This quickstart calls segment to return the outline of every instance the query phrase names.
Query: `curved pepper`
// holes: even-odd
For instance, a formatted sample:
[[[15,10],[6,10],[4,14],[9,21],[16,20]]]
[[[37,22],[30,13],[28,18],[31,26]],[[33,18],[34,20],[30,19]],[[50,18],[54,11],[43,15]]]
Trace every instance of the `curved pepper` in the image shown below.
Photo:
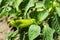
[[[16,21],[12,20],[10,21],[10,25],[14,26],[15,27],[25,28],[26,27],[34,23],[35,21],[35,19],[22,19],[20,20],[14,20]]]

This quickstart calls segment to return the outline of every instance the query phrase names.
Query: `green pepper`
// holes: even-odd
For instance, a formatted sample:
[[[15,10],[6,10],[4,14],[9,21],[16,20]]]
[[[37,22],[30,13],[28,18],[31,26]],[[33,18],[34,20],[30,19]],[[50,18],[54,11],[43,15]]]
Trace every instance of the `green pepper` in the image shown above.
[[[12,19],[9,24],[15,26],[16,26],[15,23],[14,19],[13,21]]]
[[[21,19],[19,20],[14,20],[16,21],[12,20],[10,21],[10,25],[15,26],[13,27],[18,27],[23,28],[27,27],[35,22],[35,19]]]

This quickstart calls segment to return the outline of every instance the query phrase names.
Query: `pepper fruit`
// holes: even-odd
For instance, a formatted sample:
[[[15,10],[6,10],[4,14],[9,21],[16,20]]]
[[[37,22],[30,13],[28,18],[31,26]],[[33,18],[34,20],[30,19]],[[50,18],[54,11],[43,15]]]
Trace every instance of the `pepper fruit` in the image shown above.
[[[27,27],[35,22],[35,19],[22,19],[18,20],[12,20],[10,21],[10,25],[14,26],[15,27],[23,28]]]

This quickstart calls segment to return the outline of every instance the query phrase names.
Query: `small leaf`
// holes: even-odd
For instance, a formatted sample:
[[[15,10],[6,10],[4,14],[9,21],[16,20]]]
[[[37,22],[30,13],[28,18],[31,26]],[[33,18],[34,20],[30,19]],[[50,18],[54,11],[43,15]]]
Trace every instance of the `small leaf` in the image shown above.
[[[52,7],[52,4],[54,0],[45,0],[44,2],[45,8],[49,8]]]
[[[40,26],[35,25],[31,25],[28,32],[29,40],[33,40],[40,35],[40,30],[41,32]]]
[[[23,0],[15,0],[13,3],[13,7],[17,9],[17,11],[20,4]]]
[[[56,31],[53,29],[51,29],[47,23],[44,23],[43,27],[44,26],[42,33],[43,31],[43,40],[54,40],[53,37],[53,33]]]
[[[58,18],[57,14],[55,14],[52,19],[51,24],[52,28],[55,29],[56,33],[60,35],[60,28],[59,17]]]
[[[39,21],[37,22],[41,23],[44,19],[45,20],[49,14],[49,11],[47,10],[42,11],[38,12],[37,17],[37,18]]]
[[[34,0],[30,0],[25,8],[24,17],[25,18],[26,18],[26,14],[29,8],[34,6],[35,1]]]
[[[44,6],[43,2],[40,1],[36,3],[36,7],[34,8],[37,8],[44,7]]]
[[[18,7],[23,0],[16,0],[15,2],[14,0],[13,6],[14,8]]]
[[[7,40],[11,39],[11,35],[14,33],[12,32],[8,33],[6,36],[6,40]]]
[[[2,18],[4,16],[8,16],[8,12],[11,10],[7,7],[5,8],[4,8],[0,14],[0,18]]]
[[[18,29],[14,32],[13,33],[11,37],[16,37],[18,33]]]
[[[60,2],[60,0],[57,1]]]
[[[56,7],[56,11],[57,11],[59,18],[60,16],[60,7]]]
[[[3,0],[0,0],[0,6],[2,1]]]

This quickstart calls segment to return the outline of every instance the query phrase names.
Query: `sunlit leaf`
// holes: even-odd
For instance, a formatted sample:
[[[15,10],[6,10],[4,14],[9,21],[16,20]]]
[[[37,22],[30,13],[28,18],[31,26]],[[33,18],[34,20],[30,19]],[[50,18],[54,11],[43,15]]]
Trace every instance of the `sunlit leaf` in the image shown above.
[[[38,19],[40,23],[48,17],[49,13],[49,11],[47,10],[42,11],[38,12],[37,16],[37,20]]]
[[[60,17],[60,7],[56,7],[56,10],[59,17]]]
[[[60,0],[58,0],[59,1],[60,3]]]
[[[44,6],[43,2],[40,1],[36,3],[36,7],[34,8],[37,8],[44,7]]]
[[[44,27],[42,33],[43,31],[43,40],[54,40],[53,37],[53,33],[56,31],[53,29],[51,29],[47,23],[44,23],[43,25]]]
[[[20,8],[18,8],[20,4],[23,0],[15,0],[12,5],[12,6],[18,10]]]
[[[56,33],[60,35],[60,26],[59,19],[57,15],[54,15],[52,20],[51,23],[52,28],[55,29]]]
[[[40,35],[40,30],[41,32],[40,26],[35,25],[31,25],[28,32],[29,40],[33,40]]]
[[[52,7],[53,4],[52,4],[54,0],[45,0],[44,2],[45,8],[49,8]]]
[[[12,10],[8,7],[7,7],[5,8],[4,8],[0,14],[0,18],[4,16],[7,16],[9,11]]]
[[[16,37],[18,33],[18,29],[14,32],[13,33],[11,37]]]
[[[3,0],[0,0],[0,6],[2,1]]]
[[[26,14],[29,8],[34,6],[35,1],[34,0],[30,0],[25,8],[24,17],[25,18],[26,18]]]

